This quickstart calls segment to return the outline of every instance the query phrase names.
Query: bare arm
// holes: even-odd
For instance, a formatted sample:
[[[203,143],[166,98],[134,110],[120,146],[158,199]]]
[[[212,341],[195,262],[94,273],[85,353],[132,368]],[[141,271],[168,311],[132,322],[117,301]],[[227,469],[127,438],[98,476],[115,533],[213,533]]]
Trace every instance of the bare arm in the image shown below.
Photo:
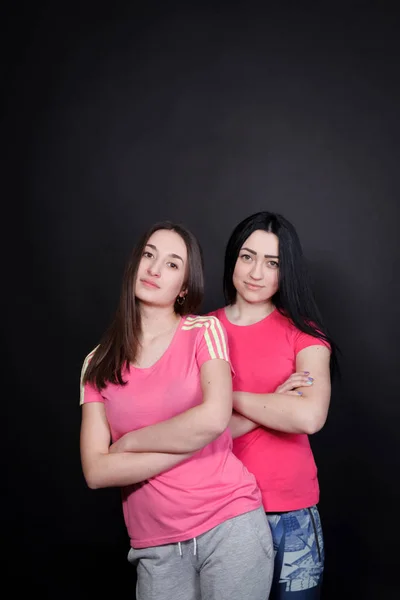
[[[122,437],[111,450],[119,452],[157,452],[180,453],[193,452],[198,450],[214,440],[227,428],[232,412],[232,380],[230,366],[227,361],[219,359],[205,361],[200,370],[203,399],[202,403],[170,419],[129,433]]]
[[[81,461],[84,477],[89,487],[93,489],[108,487],[117,487],[135,484],[157,475],[175,466],[192,455],[188,454],[144,453],[125,453],[113,454],[109,453],[110,435],[109,427],[105,412],[104,405],[100,402],[92,402],[82,405],[82,416],[80,442]]]
[[[330,359],[330,350],[321,344],[305,348],[298,353],[296,360],[296,371],[310,371],[313,375],[314,381],[312,385],[297,388],[302,392],[301,396],[296,393],[253,394],[245,392],[234,392],[233,397],[233,406],[235,411],[260,425],[276,430],[291,433],[300,433],[313,434],[320,430],[325,423],[329,409],[331,389],[329,365]]]
[[[259,425],[253,421],[234,411],[233,412],[229,424],[230,431],[233,439],[241,436],[259,427]]]

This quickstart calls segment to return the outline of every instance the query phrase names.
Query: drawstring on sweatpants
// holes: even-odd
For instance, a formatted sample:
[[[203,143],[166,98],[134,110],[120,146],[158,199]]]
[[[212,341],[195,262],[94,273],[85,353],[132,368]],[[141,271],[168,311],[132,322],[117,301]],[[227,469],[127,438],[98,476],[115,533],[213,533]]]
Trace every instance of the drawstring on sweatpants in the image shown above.
[[[197,556],[197,539],[195,536],[193,539],[194,546],[193,548],[193,552],[194,556]],[[183,555],[181,542],[178,542],[179,555],[182,557]]]

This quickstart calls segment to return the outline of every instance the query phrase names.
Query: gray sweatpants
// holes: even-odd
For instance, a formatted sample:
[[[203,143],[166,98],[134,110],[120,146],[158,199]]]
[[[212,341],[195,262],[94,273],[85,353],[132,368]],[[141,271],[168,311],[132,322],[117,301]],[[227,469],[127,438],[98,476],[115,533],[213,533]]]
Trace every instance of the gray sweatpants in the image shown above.
[[[128,560],[137,567],[137,600],[268,600],[273,572],[273,547],[271,533],[264,510],[260,508],[228,520],[200,536],[183,542],[141,549],[130,548]]]

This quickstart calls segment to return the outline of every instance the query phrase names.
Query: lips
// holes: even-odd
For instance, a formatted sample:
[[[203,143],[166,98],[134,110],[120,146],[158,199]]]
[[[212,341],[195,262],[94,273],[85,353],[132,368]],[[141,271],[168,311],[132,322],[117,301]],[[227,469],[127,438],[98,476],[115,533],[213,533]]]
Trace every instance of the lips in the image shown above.
[[[160,286],[156,284],[157,283],[144,279],[139,280],[146,286],[155,289],[159,289]]]
[[[249,282],[244,282],[244,283],[248,289],[255,291],[262,289],[265,286],[256,285],[258,284],[253,284]]]

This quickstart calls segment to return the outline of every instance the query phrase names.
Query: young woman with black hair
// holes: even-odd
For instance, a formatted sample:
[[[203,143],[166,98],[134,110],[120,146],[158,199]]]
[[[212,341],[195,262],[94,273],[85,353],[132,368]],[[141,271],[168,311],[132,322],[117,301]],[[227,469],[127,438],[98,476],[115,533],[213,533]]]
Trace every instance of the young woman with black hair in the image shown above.
[[[308,437],[322,428],[327,417],[331,392],[331,374],[337,367],[336,347],[324,324],[313,295],[299,239],[294,226],[278,213],[260,212],[250,216],[237,225],[230,237],[225,252],[224,287],[226,306],[210,314],[218,317],[227,332],[231,359],[235,372],[231,429],[234,440],[233,452],[255,476],[263,496],[263,504],[271,527],[275,553],[274,575],[270,599],[282,599],[314,600],[320,597],[324,560],[323,537],[317,505],[319,498],[317,471]]]

